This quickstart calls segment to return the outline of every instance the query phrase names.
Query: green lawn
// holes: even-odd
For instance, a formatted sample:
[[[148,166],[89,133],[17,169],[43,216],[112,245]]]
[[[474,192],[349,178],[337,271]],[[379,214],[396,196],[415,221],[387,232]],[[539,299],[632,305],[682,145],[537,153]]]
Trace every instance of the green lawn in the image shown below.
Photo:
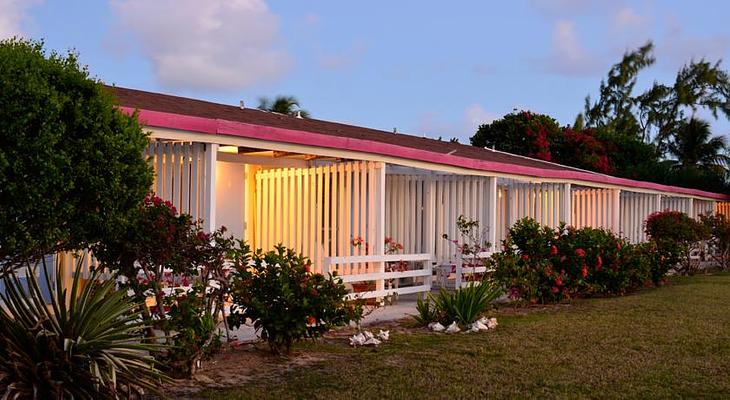
[[[508,309],[498,313],[500,325],[497,330],[478,334],[441,335],[418,332],[394,334],[389,343],[376,349],[350,349],[336,343],[301,346],[298,351],[326,359],[300,368],[289,369],[252,380],[242,387],[202,393],[212,399],[289,398],[349,399],[400,398],[596,398],[730,398],[730,274],[673,279],[669,286],[619,298],[578,301],[571,305],[528,312],[525,316]]]

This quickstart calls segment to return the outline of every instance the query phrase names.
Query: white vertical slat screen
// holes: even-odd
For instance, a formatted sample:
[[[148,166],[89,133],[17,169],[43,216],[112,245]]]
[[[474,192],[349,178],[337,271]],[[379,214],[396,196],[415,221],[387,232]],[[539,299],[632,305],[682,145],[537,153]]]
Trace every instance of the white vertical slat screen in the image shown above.
[[[205,152],[210,150],[210,146],[203,143],[179,142],[170,142],[154,140],[150,144],[145,152],[145,154],[155,171],[153,190],[157,196],[172,202],[179,212],[192,215],[194,219],[201,219],[205,217],[206,203],[205,189],[207,180],[212,174],[210,167],[205,164]]]
[[[659,210],[657,207],[656,194],[651,194],[622,191],[620,199],[620,234],[632,243],[639,243],[647,240],[644,230],[644,223],[649,215]]]
[[[702,215],[706,215],[713,214],[715,210],[715,202],[708,200],[703,200],[693,199],[693,212],[691,216],[694,218],[698,218]]]
[[[495,223],[490,220],[490,207],[496,207],[490,200],[490,180],[495,178],[477,176],[413,174],[387,174],[386,179],[386,188],[385,235],[404,245],[404,253],[410,254],[421,253],[433,254],[437,263],[453,262],[455,258],[455,246],[441,237],[445,234],[450,238],[461,240],[456,225],[457,218],[462,215],[469,219],[480,221],[480,229],[487,240],[489,236],[489,227]],[[500,215],[497,211],[497,221]]]
[[[383,167],[383,163],[365,162],[348,162],[324,166],[305,168],[287,168],[259,170],[256,175],[257,205],[256,217],[266,229],[259,229],[254,236],[254,246],[268,251],[280,243],[302,253],[312,260],[315,271],[321,272],[323,257],[382,254],[382,244],[376,237],[377,232],[378,194],[382,187],[378,173]],[[340,265],[339,275],[373,272],[372,266],[362,264]],[[356,238],[361,238],[369,246],[355,247],[351,242]]]
[[[730,202],[716,202],[715,205],[715,211],[717,214],[721,214],[726,216],[726,217],[730,218]]]
[[[501,191],[502,197],[498,211],[502,214],[498,218],[503,220],[500,225],[504,231],[498,237],[504,238],[507,231],[517,220],[528,217],[534,219],[541,224],[555,228],[562,222],[567,219],[562,204],[564,200],[564,184],[554,183],[534,183],[515,181],[510,181],[507,185],[503,186]]]
[[[591,189],[585,188],[575,189],[572,192],[572,225],[578,228],[586,227],[603,228],[612,230],[617,233],[621,226],[614,226],[620,219],[617,214],[620,208],[620,204],[615,204],[614,198],[614,190],[610,189]]]

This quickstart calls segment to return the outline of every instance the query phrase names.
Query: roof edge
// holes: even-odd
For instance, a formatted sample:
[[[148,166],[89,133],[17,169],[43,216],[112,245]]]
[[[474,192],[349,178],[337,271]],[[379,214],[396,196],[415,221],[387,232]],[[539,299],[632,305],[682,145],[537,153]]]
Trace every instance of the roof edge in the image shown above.
[[[454,166],[470,169],[519,175],[548,179],[565,179],[645,189],[709,198],[716,200],[730,200],[729,195],[700,190],[629,179],[574,169],[568,170],[555,170],[475,159],[461,156],[434,152],[391,144],[368,140],[328,135],[315,132],[295,130],[226,120],[201,117],[135,108],[119,105],[119,109],[128,114],[137,112],[140,123],[146,126],[174,129],[217,135],[232,136],[286,143],[355,151]]]

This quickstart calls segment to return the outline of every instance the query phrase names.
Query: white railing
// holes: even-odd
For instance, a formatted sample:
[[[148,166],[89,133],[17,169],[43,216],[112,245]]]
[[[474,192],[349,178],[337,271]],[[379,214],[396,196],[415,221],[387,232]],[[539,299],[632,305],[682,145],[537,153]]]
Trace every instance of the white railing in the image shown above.
[[[492,269],[488,269],[483,263],[484,260],[492,256],[496,252],[490,251],[478,253],[467,258],[472,259],[467,264],[467,266],[464,265],[464,259],[460,256],[454,264],[444,265],[440,266],[437,272],[437,278],[438,282],[441,287],[451,287],[448,283],[451,274],[455,273],[454,282],[454,288],[466,287],[470,282],[464,279],[465,274],[481,274],[493,272],[495,271]],[[479,267],[475,265],[480,264]]]
[[[358,264],[379,264],[380,272],[370,273],[337,275],[344,283],[376,281],[376,290],[348,294],[347,298],[356,299],[379,298],[394,294],[407,294],[431,291],[432,275],[431,254],[425,253],[422,254],[407,254],[354,256],[336,257],[324,257],[323,262],[323,271],[325,275],[337,273],[339,265]],[[385,262],[419,262],[423,265],[423,269],[389,272],[385,272]],[[415,286],[385,288],[385,281],[393,279],[408,278],[423,278],[423,283]]]

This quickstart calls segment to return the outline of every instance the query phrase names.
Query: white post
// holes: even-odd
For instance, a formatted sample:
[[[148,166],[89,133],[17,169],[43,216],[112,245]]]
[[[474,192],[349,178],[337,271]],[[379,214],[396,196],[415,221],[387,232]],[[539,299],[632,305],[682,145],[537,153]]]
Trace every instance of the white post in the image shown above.
[[[621,191],[618,189],[613,189],[611,192],[611,229],[614,233],[618,235],[620,230],[620,195]]]
[[[561,221],[559,222],[563,222],[567,225],[572,225],[572,189],[570,183],[566,183],[562,185],[562,189],[560,198],[561,202]]]
[[[375,215],[376,225],[375,227],[376,255],[384,255],[385,231],[385,192],[386,172],[385,163],[378,162],[375,171],[376,176],[374,176],[376,184]],[[381,292],[386,287],[384,286],[385,280],[381,278],[376,281],[376,290]],[[385,274],[385,262],[379,262],[379,274]]]
[[[689,198],[687,204],[688,209],[687,210],[687,214],[692,218],[697,218],[697,216],[694,211],[694,200],[693,198]]]
[[[206,143],[206,147],[204,155],[204,162],[206,173],[206,179],[204,185],[204,202],[205,206],[203,214],[203,229],[207,232],[211,232],[216,229],[216,223],[215,219],[216,211],[216,167],[218,144]]]
[[[480,195],[487,195],[487,236],[487,240],[491,245],[491,250],[497,249],[497,237],[496,235],[498,222],[497,219],[497,207],[498,203],[497,190],[497,177],[489,177],[487,182],[487,193],[485,194],[480,193]]]
[[[654,199],[655,201],[654,212],[661,211],[662,209],[662,195],[658,194],[656,194]]]
[[[424,233],[426,236],[424,240],[424,244],[427,252],[432,255],[432,260],[436,260],[436,234],[435,230],[436,220],[436,184],[433,176],[429,176],[425,183],[424,228]]]

